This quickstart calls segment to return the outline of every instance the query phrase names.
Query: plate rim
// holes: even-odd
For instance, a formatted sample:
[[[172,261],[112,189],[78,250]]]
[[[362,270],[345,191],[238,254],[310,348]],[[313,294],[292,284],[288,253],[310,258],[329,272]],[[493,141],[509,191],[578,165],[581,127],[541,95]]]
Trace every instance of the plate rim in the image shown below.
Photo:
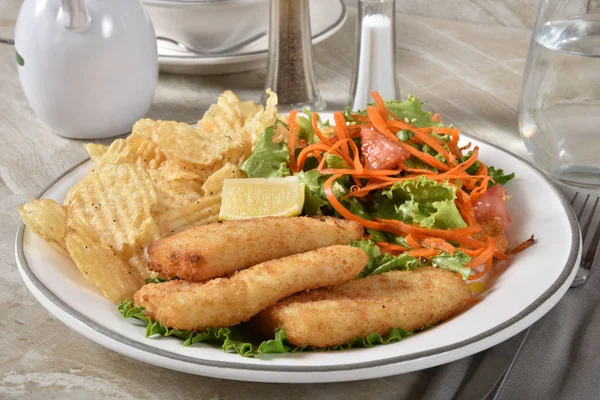
[[[191,64],[200,63],[208,65],[214,64],[218,65],[224,62],[240,62],[247,61],[249,62],[258,60],[268,55],[268,49],[264,50],[258,50],[240,53],[228,53],[221,56],[218,55],[206,56],[191,54],[174,55],[162,54],[158,54],[159,63],[185,62],[187,64]],[[346,4],[341,0],[336,0],[341,6],[341,12],[337,19],[323,30],[311,38],[313,45],[317,44],[326,39],[333,33],[335,33],[337,28],[342,26],[348,18],[348,10]],[[158,38],[156,42],[161,42]]]
[[[578,222],[573,211],[555,183],[536,166],[519,155],[512,153],[489,141],[461,133],[463,137],[473,139],[499,150],[503,153],[520,161],[532,169],[535,174],[545,182],[559,199],[570,225],[572,244],[568,258],[559,276],[545,291],[523,310],[511,318],[473,337],[448,345],[434,349],[383,359],[331,366],[303,366],[256,364],[246,364],[230,361],[206,360],[179,354],[130,339],[101,325],[69,306],[40,281],[30,268],[24,253],[23,242],[26,225],[21,221],[17,229],[15,247],[17,265],[25,282],[23,273],[40,293],[47,300],[67,315],[105,338],[148,355],[162,357],[175,361],[206,367],[263,372],[305,373],[310,372],[336,372],[360,370],[419,360],[457,350],[478,343],[507,329],[526,319],[563,287],[577,265],[581,244]],[[60,180],[73,171],[91,160],[86,158],[68,169],[44,188],[36,198],[41,197]],[[33,293],[41,305],[54,315]],[[543,316],[557,304],[556,303],[541,315]],[[109,347],[101,342],[102,347]],[[58,318],[72,329],[70,325]]]

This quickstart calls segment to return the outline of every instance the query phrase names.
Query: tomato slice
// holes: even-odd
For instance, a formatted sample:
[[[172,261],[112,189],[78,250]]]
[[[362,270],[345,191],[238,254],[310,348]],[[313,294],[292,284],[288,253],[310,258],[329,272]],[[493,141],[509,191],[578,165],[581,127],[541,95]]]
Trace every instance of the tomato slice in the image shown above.
[[[496,184],[477,199],[473,205],[475,216],[479,222],[490,219],[497,219],[504,230],[508,230],[511,225],[511,220],[506,205],[506,191],[502,185]]]
[[[398,166],[401,162],[409,157],[410,153],[392,140],[386,137],[372,128],[368,127],[363,127],[361,131],[361,148],[366,168],[372,170],[385,170],[392,169]]]

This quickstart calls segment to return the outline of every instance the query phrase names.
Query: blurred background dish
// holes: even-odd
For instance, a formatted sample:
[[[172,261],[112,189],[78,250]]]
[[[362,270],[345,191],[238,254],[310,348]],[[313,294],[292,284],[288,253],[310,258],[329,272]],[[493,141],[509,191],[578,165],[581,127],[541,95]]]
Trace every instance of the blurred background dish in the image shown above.
[[[264,35],[233,52],[228,51],[222,54],[199,54],[181,47],[169,40],[158,40],[158,57],[161,72],[194,75],[215,75],[235,73],[265,67],[267,63],[268,49],[268,35]],[[341,28],[347,17],[347,10],[342,0],[310,0],[310,7],[311,29],[313,44],[319,43],[331,36]],[[244,16],[249,22],[255,23],[261,19],[267,27],[269,22],[268,1],[266,1],[267,7],[263,14],[260,18]],[[180,4],[189,2],[202,3],[197,1],[143,0],[148,9],[148,3],[176,3]],[[161,36],[159,28],[153,18],[157,36]],[[251,33],[247,31],[241,41],[252,37]],[[230,0],[222,0],[214,3],[230,3]],[[175,38],[168,38],[179,42],[187,46],[187,44]],[[233,42],[224,47],[235,46]],[[232,0],[231,3],[236,4],[238,0]],[[226,25],[222,20],[218,22],[222,25]],[[200,24],[196,19],[195,24]],[[153,14],[149,11],[152,19]]]
[[[142,0],[152,20],[157,37],[167,38],[184,45],[191,50],[205,55],[226,52],[230,49],[240,47],[239,45],[265,34],[268,30],[269,0]]]

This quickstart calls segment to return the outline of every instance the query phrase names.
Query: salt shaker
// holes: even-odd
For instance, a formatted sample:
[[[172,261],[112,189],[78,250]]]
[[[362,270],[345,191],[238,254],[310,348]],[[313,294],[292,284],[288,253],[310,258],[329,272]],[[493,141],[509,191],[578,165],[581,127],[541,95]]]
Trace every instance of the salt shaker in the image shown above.
[[[309,8],[309,0],[271,0],[270,9],[269,55],[265,88],[269,88],[277,93],[280,108],[307,108],[313,110],[321,110],[325,108],[325,103],[320,96],[316,87],[313,69],[313,60]]]
[[[400,99],[400,92],[397,85],[396,74],[395,8],[394,0],[360,0],[357,27],[357,35],[352,84],[349,99],[349,105],[352,110],[364,110],[370,101],[369,92],[376,91],[386,100]]]

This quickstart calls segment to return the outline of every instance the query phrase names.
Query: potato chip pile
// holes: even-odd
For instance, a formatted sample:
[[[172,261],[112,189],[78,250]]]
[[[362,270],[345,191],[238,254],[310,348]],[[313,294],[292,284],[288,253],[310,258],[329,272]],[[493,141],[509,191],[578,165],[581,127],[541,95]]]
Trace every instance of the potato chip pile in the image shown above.
[[[224,92],[198,123],[198,128],[179,122],[143,119],[134,124],[130,137],[115,140],[110,146],[86,143],[85,148],[96,165],[90,173],[70,190],[63,206],[50,199],[34,200],[19,207],[24,222],[38,235],[71,257],[87,281],[99,287],[107,298],[114,302],[130,298],[148,279],[157,276],[146,265],[146,247],[154,241],[194,226],[204,225],[218,220],[223,182],[227,178],[244,178],[244,173],[238,168],[251,153],[255,142],[267,127],[275,123],[277,110],[277,96],[269,90],[266,108],[251,101],[241,102],[231,90]]]

